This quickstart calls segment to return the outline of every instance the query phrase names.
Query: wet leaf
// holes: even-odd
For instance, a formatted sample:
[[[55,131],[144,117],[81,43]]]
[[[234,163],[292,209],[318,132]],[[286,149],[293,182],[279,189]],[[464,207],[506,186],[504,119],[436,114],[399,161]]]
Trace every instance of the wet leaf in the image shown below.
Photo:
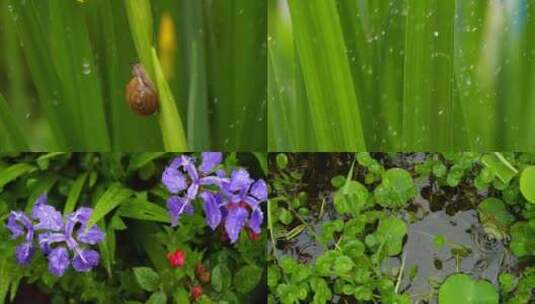
[[[378,204],[384,207],[395,208],[403,207],[408,201],[416,197],[417,193],[416,187],[409,172],[400,168],[394,168],[386,171],[383,176],[381,184],[376,188],[374,193]]]
[[[243,293],[247,293],[254,289],[258,284],[263,274],[263,270],[259,267],[255,265],[248,265],[241,268],[236,274],[234,278],[234,284],[239,292]]]
[[[494,287],[490,282],[482,280],[477,281],[465,274],[459,273],[450,276],[441,286],[439,292],[439,304],[456,304],[460,303],[471,304],[499,304],[499,298],[498,293]]]
[[[403,239],[407,233],[407,227],[404,221],[400,219],[393,217],[389,217],[382,220],[377,228],[376,235],[380,242],[384,244],[384,249],[385,253],[389,256],[393,256],[398,254],[401,252]]]
[[[334,204],[337,212],[342,213],[346,213],[350,214],[357,215],[367,202],[369,194],[367,189],[363,185],[356,181],[350,181],[346,185],[338,189],[334,197]]]
[[[491,197],[487,198],[480,203],[477,208],[480,220],[485,230],[485,232],[492,235],[498,239],[502,239],[507,232],[509,228],[514,219],[512,215],[507,211],[505,204],[501,200],[496,198]]]
[[[154,291],[158,288],[160,279],[159,275],[152,268],[148,267],[137,267],[133,269],[135,277],[138,283],[144,290],[149,291]]]
[[[535,166],[529,166],[523,170],[522,174],[520,178],[520,189],[525,198],[530,202],[535,204]]]

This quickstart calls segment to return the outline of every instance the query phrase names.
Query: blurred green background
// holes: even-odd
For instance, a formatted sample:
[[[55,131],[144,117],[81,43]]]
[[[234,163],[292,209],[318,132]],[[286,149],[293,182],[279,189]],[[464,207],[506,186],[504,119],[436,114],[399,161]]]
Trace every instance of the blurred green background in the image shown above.
[[[535,71],[535,0],[311,0],[268,0],[268,150],[273,151],[366,151],[533,150],[535,146]]]
[[[237,0],[179,0],[175,1],[153,0],[72,0],[52,1],[30,0],[0,0],[0,96],[0,140],[0,150],[93,151],[156,151],[174,149],[163,144],[162,133],[174,134],[158,123],[159,114],[149,117],[138,116],[126,105],[124,93],[127,82],[131,79],[131,67],[139,60],[130,28],[151,29],[152,40],[147,43],[155,47],[162,69],[180,115],[189,150],[261,151],[266,149],[266,67],[267,3],[263,1]],[[148,7],[153,22],[144,18],[137,18],[125,8],[129,4],[133,7]]]

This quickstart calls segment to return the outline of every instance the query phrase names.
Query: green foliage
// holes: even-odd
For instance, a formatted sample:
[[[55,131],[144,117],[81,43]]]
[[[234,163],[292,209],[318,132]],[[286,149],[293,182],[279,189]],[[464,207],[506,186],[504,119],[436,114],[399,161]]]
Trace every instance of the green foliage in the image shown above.
[[[39,151],[183,151],[226,150],[261,151],[266,149],[266,90],[267,52],[265,42],[267,22],[266,1],[229,0],[224,3],[206,0],[198,1],[182,0],[173,2],[140,0],[111,1],[105,0],[73,1],[1,0],[0,39],[6,47],[0,56],[0,92],[6,98],[0,100],[0,146],[2,151],[34,150]],[[159,94],[159,111],[154,116],[142,117],[134,113],[125,103],[125,87],[132,78],[132,64],[142,62]],[[250,24],[246,28],[235,24]]]
[[[512,250],[515,255],[521,257],[529,255],[535,255],[535,229],[534,225],[527,222],[516,222],[511,228],[511,242],[510,246]]]
[[[50,295],[50,301],[62,303],[75,302],[108,304],[121,302],[178,303],[190,303],[189,289],[192,283],[203,285],[202,303],[239,303],[254,299],[264,273],[266,232],[262,232],[256,241],[250,240],[244,231],[235,246],[221,240],[219,233],[211,230],[206,224],[202,214],[202,202],[198,200],[193,201],[196,211],[193,215],[183,216],[178,227],[172,229],[166,205],[168,194],[161,183],[161,174],[175,154],[157,153],[21,153],[0,155],[0,180],[2,187],[0,194],[0,219],[4,222],[0,226],[0,301],[14,298],[21,283]],[[99,244],[100,264],[90,272],[82,273],[68,270],[62,278],[56,278],[49,273],[47,259],[41,254],[36,254],[31,264],[24,267],[15,263],[14,251],[19,242],[12,240],[4,224],[10,210],[30,210],[39,194],[47,192],[50,203],[65,214],[84,206],[94,208],[90,223],[96,223],[106,234],[105,240]],[[230,171],[238,166],[247,168],[255,178],[263,175],[258,159],[249,153],[227,154],[223,168]],[[182,249],[185,254],[185,263],[182,267],[172,268],[167,259],[167,254]],[[197,264],[203,264],[210,277],[210,282],[202,282],[196,273]]]
[[[339,189],[337,191],[334,196],[334,204],[337,211],[342,214],[346,213],[349,214],[358,215],[359,213],[365,206],[368,201],[369,194],[367,189],[363,185],[356,181],[350,181]]]
[[[500,276],[500,284],[504,286],[504,290],[508,297],[507,304],[526,304],[532,302],[532,293],[535,288],[535,268],[529,266],[523,273],[520,278],[513,279],[511,275]]]
[[[261,278],[263,273],[263,269],[255,265],[247,265],[238,270],[234,277],[234,284],[239,292],[244,293],[248,293],[255,288],[258,284]]]
[[[511,273],[503,272],[503,266],[491,275],[499,278],[499,289],[485,279],[491,279],[486,273],[478,281],[466,274],[458,273],[464,258],[480,255],[482,260],[474,266],[473,271],[478,271],[488,259],[506,259],[528,265],[535,254],[535,206],[523,196],[521,175],[535,163],[535,153],[496,152],[492,153],[460,152],[436,153],[363,153],[356,153],[355,162],[350,162],[352,154],[285,154],[289,161],[280,167],[274,154],[270,161],[270,185],[272,192],[269,214],[273,219],[268,225],[272,243],[268,250],[268,268],[267,281],[270,292],[267,303],[329,303],[338,298],[349,303],[409,303],[422,300],[431,302],[448,303],[529,303],[533,301],[532,290],[535,282],[532,268],[515,268],[513,261],[507,266],[519,270]],[[473,246],[459,243],[447,232],[427,231],[417,223],[430,212],[441,217],[462,210],[478,215],[469,231],[478,243]],[[414,259],[427,254],[436,257],[428,266],[450,276],[441,284],[434,275],[424,278],[431,283],[425,291],[421,287],[422,274],[431,269],[421,269],[422,265],[414,264]],[[431,252],[412,252],[410,244],[404,243],[414,237],[430,237],[434,248]],[[297,211],[307,207],[311,212],[304,215]],[[333,175],[317,175],[319,168]],[[325,169],[320,161],[336,167]],[[450,252],[449,258],[443,259],[442,254]],[[452,267],[443,261],[457,265]]]
[[[520,189],[522,193],[527,200],[532,203],[535,203],[535,166],[530,166],[526,168],[525,168],[521,175],[520,180]]]
[[[477,210],[482,224],[484,228],[486,233],[491,235],[498,239],[502,239],[509,229],[509,227],[514,220],[513,216],[508,212],[504,203],[500,199],[489,197],[484,200],[478,205]]]
[[[378,204],[384,207],[391,208],[398,208],[402,207],[410,200],[416,197],[417,193],[416,187],[409,172],[399,168],[394,168],[386,171],[383,175],[381,184],[374,191],[375,198]]]
[[[148,267],[137,267],[133,268],[133,272],[140,287],[147,291],[155,291],[158,289],[160,282],[160,278],[158,274],[152,268]]]
[[[460,151],[479,150],[486,151],[505,150],[528,151],[534,147],[535,141],[529,132],[534,128],[535,93],[531,81],[535,68],[531,55],[534,50],[531,38],[535,31],[535,9],[530,1],[501,2],[473,0],[390,0],[378,1],[328,0],[320,1],[272,0],[269,7],[268,54],[269,149],[273,151]],[[355,149],[357,143],[366,146]]]
[[[461,303],[474,304],[478,303],[483,304],[499,304],[499,294],[490,282],[482,280],[477,281],[473,279],[468,275],[459,273],[450,276],[441,286],[439,292],[439,304],[450,304]]]
[[[400,253],[402,249],[402,245],[403,239],[407,233],[407,227],[405,223],[401,220],[397,218],[393,217],[389,217],[380,221],[379,225],[375,234],[380,243],[384,248],[386,255],[392,256]]]

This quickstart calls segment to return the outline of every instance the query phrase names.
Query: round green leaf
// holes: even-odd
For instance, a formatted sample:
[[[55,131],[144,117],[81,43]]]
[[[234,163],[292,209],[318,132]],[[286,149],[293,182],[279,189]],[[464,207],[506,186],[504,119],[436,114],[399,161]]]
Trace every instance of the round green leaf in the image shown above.
[[[456,304],[460,303],[469,304],[499,304],[499,297],[498,293],[494,287],[490,282],[483,280],[476,281],[466,274],[458,273],[448,277],[446,281],[441,286],[439,292],[439,304]]]
[[[241,268],[236,274],[234,278],[234,285],[239,292],[244,294],[249,292],[255,288],[258,284],[261,278],[263,272],[262,268],[255,265],[248,265]]]
[[[377,229],[376,234],[377,238],[382,242],[384,242],[384,250],[388,256],[393,256],[398,254],[401,252],[403,240],[404,237],[407,233],[407,227],[404,221],[400,219],[393,217],[389,217],[382,220],[381,221]]]
[[[134,274],[136,279],[138,283],[144,290],[149,291],[154,291],[158,288],[159,284],[160,277],[159,276],[152,268],[148,267],[135,267],[137,268],[133,268]]]
[[[479,216],[481,222],[484,228],[486,233],[492,235],[498,239],[502,239],[506,235],[508,230],[514,219],[507,209],[503,201],[497,198],[490,197],[485,199],[479,204],[477,209]]]
[[[354,264],[350,257],[346,256],[340,256],[336,258],[334,265],[334,270],[336,274],[341,275],[348,273],[354,266]]]
[[[334,204],[337,212],[342,213],[358,214],[360,210],[364,207],[368,199],[369,193],[365,186],[356,181],[349,181],[349,183],[343,186],[336,191],[334,198]]]
[[[416,187],[410,174],[406,170],[398,168],[393,168],[385,171],[381,184],[374,190],[375,197],[378,204],[384,207],[391,208],[397,208],[402,207],[410,200],[416,197],[417,193]]]
[[[213,268],[211,282],[212,286],[216,291],[220,292],[224,290],[228,289],[231,283],[232,275],[229,269],[224,265],[220,264]]]
[[[532,203],[535,203],[535,166],[530,166],[526,168],[525,168],[522,173],[520,179],[520,188],[521,192],[528,201]]]

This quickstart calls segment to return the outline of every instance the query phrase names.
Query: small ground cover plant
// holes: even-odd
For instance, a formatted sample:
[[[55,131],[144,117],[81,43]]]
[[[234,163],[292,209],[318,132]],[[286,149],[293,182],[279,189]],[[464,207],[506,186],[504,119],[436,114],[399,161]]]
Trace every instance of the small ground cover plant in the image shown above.
[[[73,303],[246,303],[265,300],[264,281],[266,232],[262,229],[268,184],[264,181],[267,160],[263,154],[204,152],[191,154],[149,153],[25,153],[4,155],[0,157],[0,283],[0,300],[17,303]]]
[[[271,194],[268,203],[268,269],[269,303],[440,303],[531,303],[535,298],[535,276],[533,226],[535,219],[533,198],[535,154],[531,153],[331,153],[311,154],[272,154],[269,159],[270,172],[269,183]]]

